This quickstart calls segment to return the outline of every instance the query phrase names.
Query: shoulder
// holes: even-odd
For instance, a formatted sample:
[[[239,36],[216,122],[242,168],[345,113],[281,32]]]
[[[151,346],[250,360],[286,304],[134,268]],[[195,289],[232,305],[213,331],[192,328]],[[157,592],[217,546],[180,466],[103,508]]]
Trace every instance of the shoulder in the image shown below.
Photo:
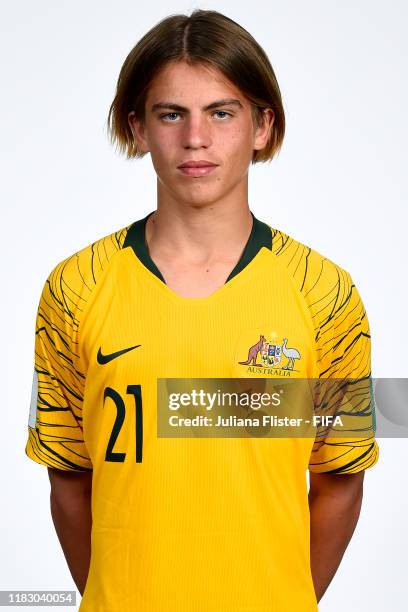
[[[316,341],[328,333],[334,336],[339,328],[350,329],[363,323],[364,331],[368,334],[368,322],[364,305],[350,273],[341,266],[316,250],[277,229],[272,228],[272,255],[275,262],[284,267],[285,271],[289,276],[295,288],[300,294],[306,311],[311,319],[315,332]]]
[[[274,260],[285,268],[300,292],[310,301],[320,296],[330,295],[333,299],[339,297],[341,293],[350,291],[353,285],[353,281],[349,272],[337,263],[332,260],[310,246],[299,241],[282,231],[271,227],[272,233],[272,253]]]
[[[129,225],[97,239],[55,264],[49,273],[44,283],[38,305],[37,314],[37,331],[49,327],[58,331],[67,343],[75,341],[83,313],[94,292],[95,288],[117,253],[122,250]]]
[[[70,304],[77,302],[79,307],[81,300],[85,302],[114,257],[123,247],[127,232],[131,224],[128,225],[97,239],[56,263],[49,273],[43,290],[51,293],[58,302],[64,304],[68,309]]]

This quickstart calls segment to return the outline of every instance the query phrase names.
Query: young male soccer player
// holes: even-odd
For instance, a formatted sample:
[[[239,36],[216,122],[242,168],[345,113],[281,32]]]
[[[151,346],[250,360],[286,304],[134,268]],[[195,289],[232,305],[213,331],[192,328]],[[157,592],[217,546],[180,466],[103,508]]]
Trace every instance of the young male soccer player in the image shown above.
[[[37,315],[34,382],[26,454],[50,469],[52,517],[74,581],[82,595],[81,612],[313,611],[334,575],[357,523],[361,504],[364,472],[378,459],[378,447],[372,432],[355,439],[295,437],[159,437],[158,381],[164,379],[350,378],[362,380],[370,377],[370,333],[364,306],[348,272],[312,249],[256,218],[248,206],[248,170],[251,163],[270,160],[281,146],[284,134],[284,115],[278,83],[265,52],[243,28],[218,12],[195,10],[190,16],[176,15],[161,21],[136,44],[122,67],[108,119],[112,138],[129,157],[141,157],[149,152],[157,175],[157,210],[79,250],[56,265],[44,284]],[[305,475],[310,470],[309,497]]]

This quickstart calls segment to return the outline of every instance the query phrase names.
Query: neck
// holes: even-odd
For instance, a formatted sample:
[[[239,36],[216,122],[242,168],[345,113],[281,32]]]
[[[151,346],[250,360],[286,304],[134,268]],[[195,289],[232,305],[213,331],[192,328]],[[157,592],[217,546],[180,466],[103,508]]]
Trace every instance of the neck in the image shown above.
[[[174,259],[177,253],[177,258],[188,264],[210,263],[216,261],[235,261],[242,251],[247,242],[252,229],[253,219],[247,201],[240,206],[223,207],[212,204],[200,207],[192,206],[175,207],[158,205],[157,210],[148,218],[145,235],[150,255],[159,259]]]

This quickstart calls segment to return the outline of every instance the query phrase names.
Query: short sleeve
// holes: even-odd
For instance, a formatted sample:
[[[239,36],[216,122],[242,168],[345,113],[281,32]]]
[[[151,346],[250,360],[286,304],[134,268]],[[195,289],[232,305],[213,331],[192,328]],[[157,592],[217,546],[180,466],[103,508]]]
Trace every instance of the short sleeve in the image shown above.
[[[61,262],[50,273],[43,287],[36,315],[35,328],[33,381],[28,423],[28,437],[25,449],[26,456],[40,464],[63,470],[88,471],[92,469],[92,463],[87,451],[83,435],[82,409],[85,374],[79,365],[77,340],[79,324],[75,297],[78,293],[69,283],[69,275],[63,275],[66,262]]]
[[[378,460],[379,450],[375,435],[375,406],[371,375],[371,335],[366,311],[358,291],[347,271],[338,269],[337,281],[331,294],[330,310],[324,312],[318,327],[317,339],[318,351],[318,379],[336,379],[336,382],[323,380],[325,389],[318,405],[325,408],[322,410],[336,415],[340,405],[342,414],[346,414],[348,437],[333,434],[333,428],[327,428],[327,432],[316,437],[310,457],[309,470],[316,473],[346,474],[359,472],[373,466]],[[339,401],[339,388],[343,394]]]

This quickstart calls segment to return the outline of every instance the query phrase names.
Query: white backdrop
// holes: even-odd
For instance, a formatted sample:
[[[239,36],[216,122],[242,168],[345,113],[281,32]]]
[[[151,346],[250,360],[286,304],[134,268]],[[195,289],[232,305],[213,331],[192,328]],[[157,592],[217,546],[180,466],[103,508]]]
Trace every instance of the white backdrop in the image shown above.
[[[149,158],[129,162],[117,154],[106,139],[106,119],[120,67],[135,42],[162,17],[196,8],[213,8],[233,18],[251,32],[268,53],[281,87],[288,127],[281,154],[270,164],[250,168],[250,207],[256,216],[325,254],[350,272],[365,303],[371,326],[373,345],[373,376],[407,377],[406,277],[407,167],[407,4],[403,1],[356,0],[340,3],[333,0],[265,0],[195,3],[143,3],[127,0],[14,1],[3,5],[1,25],[2,91],[1,100],[2,198],[4,254],[1,263],[4,348],[2,352],[3,391],[2,481],[0,590],[75,589],[50,518],[47,469],[27,459],[24,453],[32,381],[35,313],[44,281],[56,263],[96,239],[139,219],[155,208],[155,174]],[[358,526],[337,573],[319,607],[322,612],[406,610],[406,569],[408,494],[404,466],[408,459],[407,440],[380,439],[380,462],[366,474],[363,506]]]

